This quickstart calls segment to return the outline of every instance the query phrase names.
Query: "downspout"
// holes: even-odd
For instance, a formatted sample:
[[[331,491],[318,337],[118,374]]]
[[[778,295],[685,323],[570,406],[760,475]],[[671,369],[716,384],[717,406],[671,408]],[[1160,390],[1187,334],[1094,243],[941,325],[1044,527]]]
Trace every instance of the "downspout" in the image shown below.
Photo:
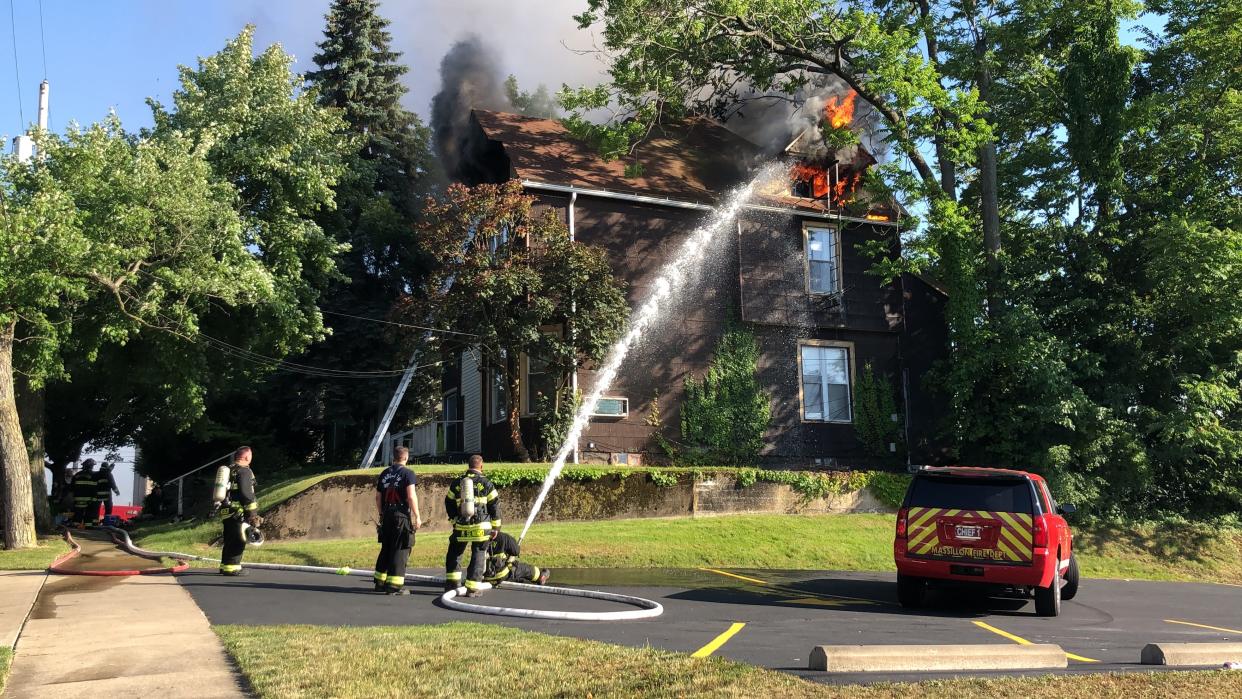
[[[572,191],[568,208],[568,233],[571,244],[575,241],[575,207],[578,191]],[[576,401],[578,392],[578,374],[576,352],[575,353],[575,363],[571,375],[571,398]],[[576,327],[572,321],[572,316],[576,316],[576,299],[571,299],[571,321],[570,325],[571,339],[571,345],[577,345],[572,341],[576,340]],[[571,463],[579,464],[579,451],[577,442],[574,443],[571,455]]]

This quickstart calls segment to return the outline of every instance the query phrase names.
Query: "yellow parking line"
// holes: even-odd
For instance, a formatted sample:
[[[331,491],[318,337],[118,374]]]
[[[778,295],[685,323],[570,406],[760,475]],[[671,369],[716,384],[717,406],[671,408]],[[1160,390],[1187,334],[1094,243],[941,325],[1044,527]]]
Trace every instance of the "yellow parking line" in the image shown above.
[[[766,581],[758,579],[711,568],[700,568],[700,570],[745,581],[763,585],[769,584]]]
[[[1168,623],[1184,625],[1234,634],[1242,634],[1239,630],[1207,625],[1190,622],[1167,619],[1163,620]]]
[[[693,653],[690,657],[699,658],[708,657],[714,652],[722,646],[745,626],[745,623],[739,622],[734,622],[727,630],[717,636],[709,643]]]
[[[1008,639],[1020,645],[1034,645],[1031,641],[1002,630],[984,622],[978,621],[971,622],[979,627]],[[1087,662],[1092,663],[1100,661],[1093,659],[1067,652],[1066,654],[1067,658],[1081,662]]]

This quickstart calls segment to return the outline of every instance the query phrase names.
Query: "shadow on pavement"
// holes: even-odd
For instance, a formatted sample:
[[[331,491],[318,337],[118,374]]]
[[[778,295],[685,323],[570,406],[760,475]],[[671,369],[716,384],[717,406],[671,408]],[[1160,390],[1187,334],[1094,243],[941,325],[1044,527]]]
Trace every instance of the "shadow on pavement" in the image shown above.
[[[763,585],[701,587],[668,595],[669,599],[712,603],[821,609],[902,616],[926,616],[952,618],[980,618],[990,616],[1035,616],[1028,599],[1012,597],[988,597],[977,592],[943,588],[930,590],[924,606],[918,609],[904,609],[896,602],[896,583],[882,580],[825,577]]]

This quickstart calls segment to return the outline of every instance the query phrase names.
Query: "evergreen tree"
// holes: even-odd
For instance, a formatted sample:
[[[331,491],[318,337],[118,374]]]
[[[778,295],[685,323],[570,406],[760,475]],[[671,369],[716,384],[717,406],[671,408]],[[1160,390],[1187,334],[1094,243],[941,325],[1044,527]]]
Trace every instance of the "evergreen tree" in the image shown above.
[[[408,70],[391,46],[390,21],[379,14],[377,0],[334,0],[326,16],[324,35],[307,80],[318,90],[319,104],[342,111],[348,134],[358,139],[358,148],[349,162],[349,171],[337,188],[337,208],[319,219],[324,229],[338,241],[350,245],[338,262],[345,278],[324,296],[325,323],[334,333],[298,361],[311,366],[367,371],[399,368],[404,360],[401,339],[387,326],[359,318],[384,319],[398,296],[422,280],[428,265],[412,241],[411,226],[429,184],[435,180],[428,128],[400,103],[408,91],[401,81]],[[364,447],[393,387],[394,380],[325,379],[302,376],[274,377],[265,390],[287,409],[265,416],[272,431],[289,434],[288,457],[294,460],[312,455],[299,452],[309,444],[322,445],[321,457],[340,462],[351,460]],[[402,412],[397,421],[411,416]]]

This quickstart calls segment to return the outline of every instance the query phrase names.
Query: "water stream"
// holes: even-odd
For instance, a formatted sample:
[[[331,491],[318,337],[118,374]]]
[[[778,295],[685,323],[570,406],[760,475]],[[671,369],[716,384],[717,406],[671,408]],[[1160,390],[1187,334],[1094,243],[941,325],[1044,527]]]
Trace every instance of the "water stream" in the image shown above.
[[[541,509],[550,490],[561,472],[602,397],[612,384],[622,363],[630,350],[647,332],[651,325],[659,319],[665,307],[663,303],[680,290],[688,272],[699,266],[714,237],[733,223],[758,189],[773,178],[785,171],[778,166],[772,165],[762,169],[747,183],[732,192],[724,204],[712,211],[707,221],[688,236],[676,254],[666,265],[653,285],[653,291],[636,313],[632,315],[625,333],[609,350],[602,365],[597,371],[593,388],[579,407],[566,438],[558,451],[523,527],[519,540],[523,539]]]

